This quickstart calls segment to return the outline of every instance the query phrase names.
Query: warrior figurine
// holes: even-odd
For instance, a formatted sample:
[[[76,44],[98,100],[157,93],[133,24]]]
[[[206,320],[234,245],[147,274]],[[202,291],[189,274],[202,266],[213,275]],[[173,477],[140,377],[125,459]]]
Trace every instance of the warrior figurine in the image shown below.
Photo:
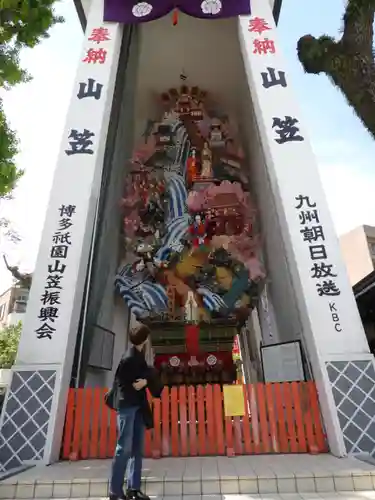
[[[152,245],[145,243],[141,243],[136,247],[135,252],[139,259],[133,265],[133,270],[137,272],[142,272],[146,270],[146,267],[149,272],[153,267],[153,255],[154,249]]]
[[[193,183],[197,175],[197,165],[196,152],[195,148],[193,148],[191,154],[192,155],[188,158],[187,165],[187,174],[189,184]]]
[[[202,167],[201,172],[201,178],[211,179],[213,175],[212,172],[212,154],[207,142],[204,142],[204,147],[201,153],[201,163]]]
[[[200,214],[195,214],[194,221],[189,228],[189,232],[191,236],[193,249],[201,246],[208,245],[209,240],[207,233],[207,224],[202,218]]]

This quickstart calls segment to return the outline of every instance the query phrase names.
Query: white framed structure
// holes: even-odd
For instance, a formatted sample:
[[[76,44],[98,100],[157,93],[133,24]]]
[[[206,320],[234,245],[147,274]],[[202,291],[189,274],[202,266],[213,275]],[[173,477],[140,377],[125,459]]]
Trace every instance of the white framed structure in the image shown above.
[[[103,0],[80,3],[81,20],[86,15],[85,36],[53,185],[18,355],[0,425],[0,471],[28,462],[51,463],[59,458],[68,389],[71,383],[74,358],[84,360],[87,350],[83,349],[82,326],[87,319],[86,298],[99,272],[101,279],[100,293],[93,299],[100,324],[116,333],[114,351],[118,357],[126,345],[126,331],[130,318],[113,296],[113,278],[117,265],[118,226],[116,201],[121,194],[121,181],[126,174],[123,165],[144,122],[152,113],[154,93],[178,84],[182,69],[193,83],[207,89],[238,119],[251,170],[253,188],[259,208],[269,278],[268,299],[272,304],[280,342],[297,339],[302,334],[317,387],[331,452],[338,456],[359,452],[373,452],[375,448],[374,415],[375,371],[354,299],[306,130],[301,119],[286,66],[279,48],[275,18],[281,2],[269,3],[263,0],[250,0],[252,15],[214,21],[198,20],[181,14],[177,28],[166,18],[134,26],[103,22]],[[58,283],[58,311],[46,313],[43,301],[53,300],[50,296],[51,283]],[[91,36],[96,29],[104,29],[107,38],[98,46]],[[56,235],[67,224],[70,232],[69,244]],[[109,378],[96,373],[90,383],[106,384]],[[267,24],[266,37],[261,25],[256,29],[248,29],[257,19]],[[102,238],[99,242],[95,235],[100,225]],[[109,252],[100,254],[101,246]]]

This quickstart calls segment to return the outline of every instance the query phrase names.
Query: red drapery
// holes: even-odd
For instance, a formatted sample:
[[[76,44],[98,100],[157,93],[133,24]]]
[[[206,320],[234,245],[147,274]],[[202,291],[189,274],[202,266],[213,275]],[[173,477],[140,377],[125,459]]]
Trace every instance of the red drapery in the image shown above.
[[[187,351],[190,355],[197,355],[199,352],[199,326],[195,324],[186,324],[185,327],[185,339]]]

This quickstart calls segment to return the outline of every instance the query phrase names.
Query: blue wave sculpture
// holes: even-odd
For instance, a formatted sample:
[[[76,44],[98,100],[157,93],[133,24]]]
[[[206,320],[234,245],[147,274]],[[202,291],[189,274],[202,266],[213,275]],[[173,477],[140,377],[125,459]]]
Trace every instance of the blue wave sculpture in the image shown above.
[[[115,285],[121,296],[127,304],[131,312],[139,319],[148,317],[152,312],[159,313],[166,311],[168,306],[168,297],[166,291],[162,285],[152,280],[153,278],[147,270],[139,272],[135,272],[131,264],[127,264],[118,273],[115,280]]]

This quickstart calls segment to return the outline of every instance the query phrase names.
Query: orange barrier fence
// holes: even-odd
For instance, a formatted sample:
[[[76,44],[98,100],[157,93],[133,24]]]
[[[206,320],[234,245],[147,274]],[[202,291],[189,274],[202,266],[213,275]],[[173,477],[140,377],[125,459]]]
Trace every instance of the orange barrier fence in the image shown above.
[[[161,399],[152,400],[154,418],[154,429],[146,432],[145,456],[157,458],[164,456],[190,456],[259,454],[270,453],[318,453],[328,451],[326,439],[321,419],[315,383],[311,382],[273,383],[244,385],[243,390],[246,414],[242,417],[224,417],[223,391],[219,385],[194,386],[183,386],[164,389]],[[108,458],[112,457],[116,443],[116,414],[108,409],[104,403],[105,388],[82,388],[69,390],[62,449],[62,459],[71,459]]]

